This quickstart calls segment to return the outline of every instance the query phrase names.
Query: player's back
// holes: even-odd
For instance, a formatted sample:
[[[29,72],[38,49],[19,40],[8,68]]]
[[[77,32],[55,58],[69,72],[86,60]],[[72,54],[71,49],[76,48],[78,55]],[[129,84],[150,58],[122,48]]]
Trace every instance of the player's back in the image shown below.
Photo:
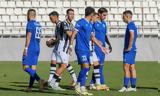
[[[78,20],[75,26],[75,27],[78,31],[77,35],[76,36],[76,43],[75,50],[90,51],[90,47],[89,44],[91,37],[91,33],[93,30],[92,23],[85,19],[85,18],[81,18],[83,19]]]
[[[39,46],[41,35],[41,27],[40,23],[35,20],[30,20],[32,21],[28,21],[26,30],[26,34],[27,32],[31,32],[32,33],[29,46],[29,50],[35,50],[35,49],[39,50],[40,48],[39,47],[41,46]]]

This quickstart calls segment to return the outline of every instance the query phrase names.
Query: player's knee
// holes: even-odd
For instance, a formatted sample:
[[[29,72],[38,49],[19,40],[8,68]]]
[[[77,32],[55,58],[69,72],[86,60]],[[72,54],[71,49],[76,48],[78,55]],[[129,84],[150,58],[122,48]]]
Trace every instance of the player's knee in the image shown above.
[[[56,64],[56,61],[55,60],[51,60],[51,64],[54,64],[52,65]]]
[[[32,70],[36,70],[36,66],[32,66]]]
[[[89,68],[89,64],[82,64],[82,68]]]
[[[135,66],[130,66],[129,70],[130,68],[130,71],[135,71]]]
[[[129,71],[130,66],[127,64],[124,65],[124,70],[127,71]]]
[[[67,64],[61,64],[61,66],[60,67],[64,69],[67,67]]]
[[[29,68],[29,66],[24,65],[23,68],[24,72],[26,69],[27,68]]]
[[[96,66],[100,65],[98,61],[97,62],[93,62],[94,64],[94,66]]]

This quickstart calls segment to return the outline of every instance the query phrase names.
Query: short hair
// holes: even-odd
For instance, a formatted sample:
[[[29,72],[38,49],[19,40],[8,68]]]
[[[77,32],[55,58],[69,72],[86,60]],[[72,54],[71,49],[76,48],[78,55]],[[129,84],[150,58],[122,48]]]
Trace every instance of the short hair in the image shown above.
[[[88,16],[92,14],[93,13],[95,13],[95,9],[92,7],[86,7],[85,10],[85,16]]]
[[[73,12],[75,11],[71,8],[69,8],[68,10],[67,8],[66,14],[70,13],[69,12],[69,11],[73,11]]]
[[[94,16],[98,15],[97,11],[96,13],[95,11]]]
[[[103,7],[102,7],[98,9],[98,13],[103,14],[101,13],[107,12],[109,11],[105,8]]]
[[[57,16],[58,18],[59,14],[57,11],[51,11],[53,12],[49,13],[49,16]]]
[[[35,14],[33,15],[36,15],[36,11],[35,9],[29,9],[27,13],[28,16],[30,12],[33,11]]]
[[[133,14],[131,10],[127,10],[122,13],[126,15],[129,14],[132,16]]]

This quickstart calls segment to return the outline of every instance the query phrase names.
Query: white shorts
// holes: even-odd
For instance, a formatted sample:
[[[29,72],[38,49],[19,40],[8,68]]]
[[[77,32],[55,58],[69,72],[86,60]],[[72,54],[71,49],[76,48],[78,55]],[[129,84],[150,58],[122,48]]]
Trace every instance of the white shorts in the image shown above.
[[[99,61],[99,60],[95,52],[91,52],[90,60],[90,64],[93,65],[93,63]]]
[[[65,52],[57,52],[53,51],[52,53],[51,60],[53,60],[57,62],[59,64],[63,64],[61,63],[66,64],[68,65],[69,61],[69,54],[68,54]]]

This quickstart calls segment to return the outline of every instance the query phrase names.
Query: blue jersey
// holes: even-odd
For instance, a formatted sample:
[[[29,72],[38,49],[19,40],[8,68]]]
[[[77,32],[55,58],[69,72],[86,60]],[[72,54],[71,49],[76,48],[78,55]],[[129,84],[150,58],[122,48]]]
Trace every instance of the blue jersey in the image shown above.
[[[31,50],[39,50],[40,49],[39,42],[40,44],[41,31],[41,27],[40,23],[35,20],[32,20],[27,23],[26,33],[29,32],[31,32],[32,33],[29,46],[28,48],[29,52]]]
[[[107,26],[105,21],[100,22],[102,21],[97,21],[97,22],[93,24],[93,25],[95,32],[95,37],[102,42],[102,43],[105,48],[105,37],[107,33]],[[96,47],[98,47],[97,45]]]
[[[131,23],[128,23],[126,30],[125,37],[124,50],[128,48],[129,44],[130,34],[131,31],[134,32],[134,38],[132,46],[131,51],[136,51],[136,46],[137,32],[137,28],[133,21],[129,22]]]
[[[75,27],[78,31],[77,35],[76,36],[76,41],[75,50],[78,51],[76,50],[88,51],[89,52],[90,51],[90,47],[89,43],[91,39],[91,34],[93,30],[92,23],[87,20],[84,18],[83,18],[78,21],[77,22],[75,26]]]

